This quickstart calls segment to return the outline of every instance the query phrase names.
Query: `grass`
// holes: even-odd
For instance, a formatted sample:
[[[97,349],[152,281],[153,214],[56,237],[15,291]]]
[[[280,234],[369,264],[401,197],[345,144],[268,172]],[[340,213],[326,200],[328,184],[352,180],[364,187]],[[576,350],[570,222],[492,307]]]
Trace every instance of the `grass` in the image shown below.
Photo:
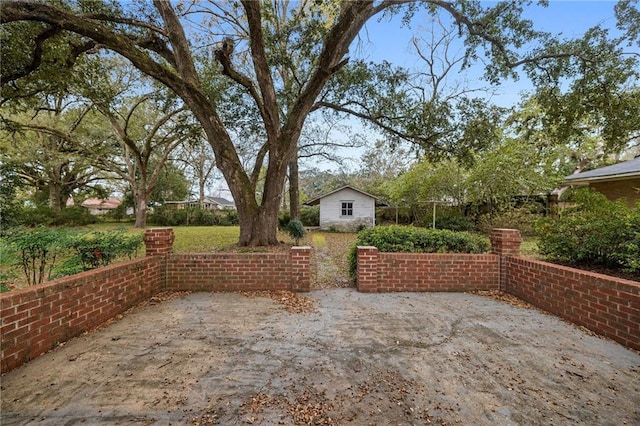
[[[538,247],[538,241],[537,237],[531,236],[527,236],[522,239],[520,253],[522,257],[538,259],[541,257]]]
[[[173,230],[175,235],[174,248],[174,252],[189,253],[205,253],[222,250],[238,242],[240,231],[239,226],[204,226],[200,227],[174,227]]]

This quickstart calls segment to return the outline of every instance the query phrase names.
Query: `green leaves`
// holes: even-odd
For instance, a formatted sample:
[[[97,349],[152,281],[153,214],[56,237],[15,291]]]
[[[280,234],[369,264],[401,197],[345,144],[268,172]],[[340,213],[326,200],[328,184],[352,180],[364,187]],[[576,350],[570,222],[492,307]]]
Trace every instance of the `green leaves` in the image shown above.
[[[550,259],[579,264],[593,264],[624,269],[632,272],[640,270],[640,202],[633,208],[629,208],[624,201],[610,201],[603,195],[591,190],[578,190],[573,199],[575,205],[562,211],[558,216],[544,219],[538,224],[539,246],[540,253]]]
[[[40,227],[31,229],[16,229],[6,235],[5,242],[9,249],[17,252],[21,264],[22,270],[29,285],[39,284],[51,278],[64,276],[107,265],[119,258],[125,257],[132,258],[143,243],[142,234],[128,235],[122,230],[103,232],[75,233],[65,229]],[[58,263],[61,258],[65,258],[62,262]]]
[[[351,276],[355,276],[357,264],[357,246],[376,246],[380,252],[436,253],[483,253],[489,251],[490,245],[489,239],[483,236],[466,232],[457,232],[449,230],[438,230],[419,228],[408,226],[381,226],[359,232],[357,239],[348,255],[348,260]]]
[[[291,237],[295,239],[297,245],[299,244],[299,240],[304,237],[306,232],[304,227],[301,221],[297,219],[294,219],[289,222],[287,226],[287,232]]]

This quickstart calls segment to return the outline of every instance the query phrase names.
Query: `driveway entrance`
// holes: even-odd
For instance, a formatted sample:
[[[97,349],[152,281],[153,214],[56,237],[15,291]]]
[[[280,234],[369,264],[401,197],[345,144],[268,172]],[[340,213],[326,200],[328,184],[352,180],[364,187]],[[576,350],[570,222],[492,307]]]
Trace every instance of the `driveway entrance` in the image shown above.
[[[286,424],[473,424],[477,425],[542,424],[640,424],[640,355],[615,343],[591,335],[552,316],[477,295],[434,293],[361,294],[352,289],[325,289],[308,293],[316,308],[313,312],[292,314],[274,299],[230,293],[194,293],[136,309],[108,326],[75,339],[2,377],[2,425],[35,423],[40,424]]]

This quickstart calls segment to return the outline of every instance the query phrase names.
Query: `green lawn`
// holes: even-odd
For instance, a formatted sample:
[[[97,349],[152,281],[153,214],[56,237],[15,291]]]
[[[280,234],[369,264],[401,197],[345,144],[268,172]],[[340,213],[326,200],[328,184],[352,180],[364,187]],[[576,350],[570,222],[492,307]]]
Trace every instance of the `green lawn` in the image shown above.
[[[172,228],[175,235],[174,248],[174,252],[206,253],[223,249],[233,244],[237,243],[239,236],[239,226],[178,226]],[[98,223],[87,228],[99,231],[104,231],[121,228],[126,228],[130,233],[144,232],[144,230],[133,228],[132,224],[114,223]],[[153,226],[148,227],[153,229]]]
[[[189,253],[206,253],[223,249],[238,242],[240,231],[238,226],[211,226],[191,227],[174,227],[173,230],[175,235],[174,248],[174,252]]]
[[[538,248],[538,241],[537,237],[529,236],[527,237],[523,237],[523,240],[521,244],[521,248],[520,252],[521,256],[529,258],[540,259],[540,254]]]

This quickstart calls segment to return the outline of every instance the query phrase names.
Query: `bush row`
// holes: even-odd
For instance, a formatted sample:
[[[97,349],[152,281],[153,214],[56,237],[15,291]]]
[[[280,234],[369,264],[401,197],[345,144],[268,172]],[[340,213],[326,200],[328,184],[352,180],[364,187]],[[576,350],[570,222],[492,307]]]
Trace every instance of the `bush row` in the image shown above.
[[[230,226],[239,224],[238,215],[236,210],[229,209],[219,210],[206,210],[199,208],[176,209],[161,207],[148,217],[148,223],[160,226]]]
[[[490,250],[490,240],[486,237],[466,232],[459,232],[448,230],[427,229],[408,226],[389,226],[387,227],[378,227],[371,229],[366,229],[358,233],[356,241],[349,251],[348,258],[349,267],[351,276],[355,279],[357,266],[357,246],[376,246],[380,252],[436,253],[483,253]]]
[[[12,222],[4,225],[8,227],[21,226],[35,227],[33,226],[82,226],[97,223],[98,219],[85,208],[80,206],[72,206],[64,208],[59,212],[55,212],[52,208],[45,206],[40,206],[36,207],[28,207],[20,208],[18,213],[14,218]]]
[[[610,201],[603,195],[591,190],[586,189],[575,193],[573,206],[562,211],[555,217],[546,218],[538,222],[537,229],[539,238],[538,245],[541,254],[548,259],[580,265],[589,264],[621,269],[630,272],[640,272],[640,201],[632,209],[623,201]]]
[[[303,226],[312,227],[319,226],[320,218],[320,213],[319,206],[305,206],[300,209],[299,213],[300,217],[299,220]],[[288,210],[283,210],[279,212],[278,223],[278,227],[282,230],[286,230],[291,220],[290,213]]]

